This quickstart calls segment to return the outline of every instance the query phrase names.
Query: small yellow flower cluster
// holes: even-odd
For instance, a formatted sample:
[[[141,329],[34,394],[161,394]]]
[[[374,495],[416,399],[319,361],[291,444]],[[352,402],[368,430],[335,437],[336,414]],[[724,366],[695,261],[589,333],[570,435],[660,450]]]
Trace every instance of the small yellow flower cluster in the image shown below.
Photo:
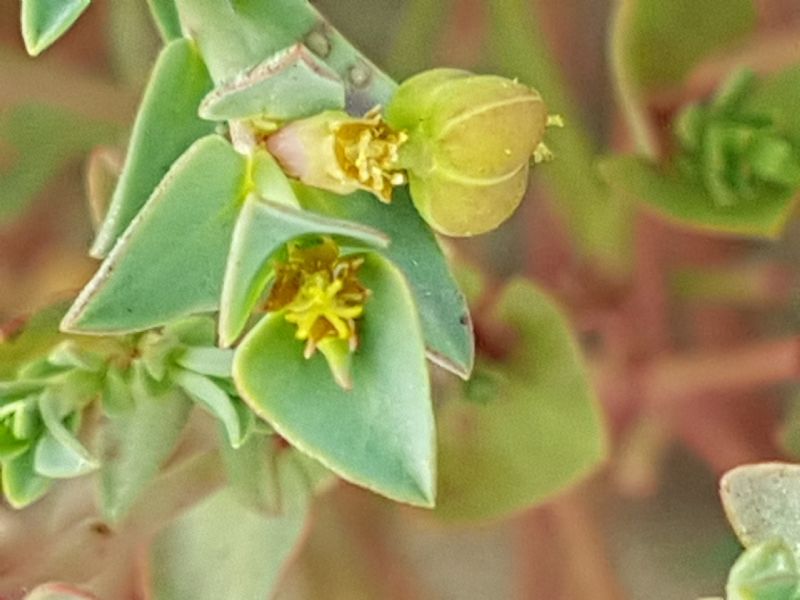
[[[407,180],[405,173],[398,168],[399,148],[408,141],[408,134],[403,131],[396,132],[388,126],[382,118],[380,107],[375,107],[360,119],[348,119],[331,123],[331,129],[335,139],[336,154],[341,172],[344,176],[343,183],[348,180],[357,180],[361,185],[374,193],[385,203],[390,203],[393,187],[405,184]]]
[[[356,320],[362,316],[369,291],[358,282],[357,274],[364,260],[359,257],[341,257],[338,245],[331,238],[324,238],[320,244],[305,247],[296,243],[289,245],[287,260],[276,265],[275,269],[276,277],[266,304],[266,311],[283,311],[286,320],[297,326],[296,338],[306,341],[305,355],[308,359],[315,353],[319,345],[327,340],[346,341],[351,352],[357,348]]]

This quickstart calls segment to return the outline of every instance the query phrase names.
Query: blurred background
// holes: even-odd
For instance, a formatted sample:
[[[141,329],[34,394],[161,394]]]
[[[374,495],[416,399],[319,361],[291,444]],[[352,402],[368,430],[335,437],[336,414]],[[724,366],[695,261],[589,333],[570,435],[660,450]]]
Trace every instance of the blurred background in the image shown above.
[[[469,527],[444,526],[423,512],[404,508],[343,484],[318,503],[308,542],[287,573],[280,599],[593,599],[669,600],[722,595],[728,569],[740,551],[717,498],[717,479],[724,470],[742,462],[789,457],[794,433],[782,416],[792,410],[800,317],[797,286],[800,228],[793,225],[782,243],[766,244],[690,233],[653,216],[636,214],[633,238],[627,250],[633,270],[626,276],[609,276],[587,266],[572,248],[559,216],[559,199],[536,174],[529,197],[513,219],[493,235],[455,245],[455,254],[486,272],[494,285],[513,273],[532,277],[561,298],[584,342],[614,441],[609,463],[581,485],[539,507],[501,522]],[[125,140],[149,69],[160,44],[142,0],[98,0],[65,38],[36,61],[25,56],[19,33],[19,2],[0,2],[0,322],[9,336],[17,318],[79,290],[97,266],[85,255],[93,234],[91,197],[102,197],[122,159]],[[431,66],[454,66],[526,79],[521,67],[542,58],[524,54],[493,16],[506,5],[525,5],[543,36],[529,48],[545,43],[575,104],[572,127],[585,126],[595,153],[630,150],[632,142],[621,119],[608,51],[614,4],[607,0],[575,0],[568,2],[501,0],[320,0],[315,3],[345,35],[397,79]],[[724,57],[705,62],[692,78],[657,94],[673,103],[715,84],[721,70],[738,61],[800,60],[800,3],[796,0],[759,0],[757,32]],[[729,295],[673,283],[716,265],[735,282]],[[719,373],[708,389],[687,383],[695,371]],[[650,379],[641,379],[641,365],[658,365]],[[742,380],[726,386],[738,368]]]

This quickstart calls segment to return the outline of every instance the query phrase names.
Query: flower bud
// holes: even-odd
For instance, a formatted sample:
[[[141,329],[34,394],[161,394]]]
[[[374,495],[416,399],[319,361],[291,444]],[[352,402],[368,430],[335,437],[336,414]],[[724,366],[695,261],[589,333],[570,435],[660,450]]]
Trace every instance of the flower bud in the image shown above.
[[[437,231],[450,236],[472,236],[494,229],[511,216],[523,198],[527,185],[530,161],[540,147],[548,121],[547,109],[537,91],[504,77],[488,75],[481,76],[453,69],[436,69],[413,77],[402,84],[386,109],[386,121],[393,130],[407,132],[408,140],[399,150],[399,166],[406,169],[414,202],[421,215]]]

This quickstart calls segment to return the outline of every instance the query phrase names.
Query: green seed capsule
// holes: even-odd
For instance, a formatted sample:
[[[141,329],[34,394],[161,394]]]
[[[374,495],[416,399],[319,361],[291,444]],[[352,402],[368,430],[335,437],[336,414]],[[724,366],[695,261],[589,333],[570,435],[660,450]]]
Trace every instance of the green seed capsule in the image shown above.
[[[480,76],[452,69],[436,69],[414,77],[403,83],[387,108],[386,120],[391,129],[408,132],[408,141],[400,148],[398,166],[407,170],[411,193],[418,210],[432,227],[443,234],[454,236],[472,236],[494,229],[510,217],[521,201],[525,193],[531,157],[541,144],[548,121],[547,109],[538,92],[514,81],[497,76]]]

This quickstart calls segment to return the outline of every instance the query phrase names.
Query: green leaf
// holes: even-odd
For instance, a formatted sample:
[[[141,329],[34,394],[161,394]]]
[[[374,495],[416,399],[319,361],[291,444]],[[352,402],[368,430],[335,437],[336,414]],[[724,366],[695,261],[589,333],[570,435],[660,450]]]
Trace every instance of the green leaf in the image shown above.
[[[119,333],[148,329],[189,314],[214,311],[218,305],[227,254],[245,186],[246,160],[218,135],[199,139],[174,166],[74,303],[62,323],[62,330],[92,334]]]
[[[23,453],[30,445],[30,440],[17,438],[13,429],[5,425],[0,425],[0,461],[12,459]]]
[[[147,0],[153,19],[162,38],[165,42],[169,42],[182,36],[181,27],[177,9],[175,4],[175,0]]]
[[[184,370],[180,370],[173,374],[173,381],[204,408],[220,421],[226,431],[228,442],[234,449],[240,447],[244,439],[244,432],[239,415],[234,406],[234,402],[223,389],[218,386],[214,381],[202,375]]]
[[[3,492],[10,505],[17,509],[23,508],[38,500],[48,491],[52,484],[52,480],[37,474],[34,470],[34,458],[35,448],[31,447],[24,453],[2,463],[2,486]]]
[[[125,410],[111,416],[101,431],[99,452],[102,460],[100,476],[102,509],[107,518],[115,522],[123,518],[142,492],[174,450],[191,411],[191,403],[178,388],[160,387],[150,380],[143,365],[137,361],[133,367],[129,387],[132,397],[132,404]]]
[[[98,372],[105,367],[105,362],[103,358],[97,354],[87,351],[79,346],[74,340],[66,340],[57,345],[48,355],[48,361],[53,365],[57,367],[72,368],[94,373]]]
[[[673,171],[662,170],[646,160],[630,156],[621,156],[604,159],[599,166],[602,175],[610,185],[624,195],[640,201],[661,215],[675,222],[704,230],[756,237],[775,238],[781,234],[794,209],[796,194],[779,189],[767,189],[757,198],[737,201],[733,206],[722,206],[715,204],[700,182],[688,179]]]
[[[724,508],[734,531],[743,545],[749,547],[776,539],[780,539],[800,558],[800,481],[800,465],[780,463],[764,463],[738,467],[726,473],[721,480],[720,491]]]
[[[800,600],[800,571],[795,557],[790,549],[780,540],[773,540],[750,548],[743,553],[731,569],[727,585],[727,600]]]
[[[189,347],[176,358],[176,363],[180,366],[190,371],[204,375],[215,377],[229,378],[231,376],[233,357],[233,351],[218,348],[202,347]]]
[[[797,117],[797,96],[800,89],[800,66],[795,66],[778,73],[760,78],[756,87],[743,103],[741,110],[746,113],[762,115],[772,122],[776,131],[790,140],[795,147],[800,147],[800,121]]]
[[[91,0],[22,0],[22,33],[26,49],[30,55],[36,56],[42,52],[51,45],[66,32],[89,6]]]
[[[345,479],[396,500],[422,506],[432,506],[435,493],[435,450],[433,417],[422,335],[411,292],[398,269],[376,255],[368,254],[358,278],[372,293],[358,326],[360,334],[359,347],[353,359],[352,370],[353,389],[347,392],[334,382],[320,353],[308,360],[303,358],[303,344],[294,338],[295,328],[279,314],[268,314],[246,337],[237,350],[234,366],[234,378],[242,396],[252,409],[293,445]]]
[[[230,82],[277,52],[302,40],[311,51],[322,59],[345,83],[348,108],[354,113],[364,112],[376,105],[385,105],[396,87],[393,81],[378,69],[320,16],[307,0],[238,0],[234,2],[227,0],[175,0],[184,29],[190,32],[200,48],[215,82],[219,84]]]
[[[298,185],[296,191],[303,207],[333,218],[346,219],[372,227],[387,234],[393,242],[387,248],[379,251],[403,271],[413,292],[420,316],[430,359],[463,378],[469,377],[474,361],[474,341],[472,325],[466,301],[450,271],[446,260],[433,233],[414,208],[406,188],[396,188],[392,205],[385,205],[379,202],[370,193],[360,192],[344,197],[321,190]]]
[[[757,20],[757,13],[753,0],[673,0],[667,3],[660,0],[626,0],[622,3],[623,25],[618,29],[615,41],[616,49],[625,65],[625,75],[641,87],[652,88],[678,82],[685,77],[692,68],[713,52],[729,46],[753,30]],[[665,52],[669,58],[665,61]]]
[[[18,380],[16,381],[0,382],[0,400],[2,404],[16,399],[23,398],[37,392],[41,391],[45,383],[41,381],[31,380]]]
[[[47,431],[38,442],[35,452],[34,467],[38,474],[55,479],[72,478],[87,474],[99,468],[100,464],[81,443],[70,429],[63,423],[64,418],[71,414],[70,408],[59,393],[48,388],[41,396],[39,400],[39,408],[41,416]]]
[[[102,406],[105,414],[113,418],[114,417],[125,413],[132,409],[134,401],[126,375],[121,368],[112,365],[107,370],[105,376],[103,389],[101,393]]]
[[[0,221],[9,219],[28,206],[56,175],[67,165],[79,158],[83,158],[95,145],[114,142],[119,132],[118,126],[102,121],[85,118],[60,108],[28,103],[0,112],[0,145],[8,147],[10,158],[8,166],[0,162]]]
[[[302,539],[307,515],[309,490],[305,476],[295,463],[290,453],[286,452],[279,468],[279,475],[286,500],[282,514],[271,516],[252,511],[238,501],[233,491],[225,489],[199,504],[160,533],[154,543],[150,560],[154,600],[218,600],[222,598],[241,600],[261,600],[273,596],[281,574]]]
[[[503,517],[543,501],[577,481],[599,465],[606,455],[607,443],[599,405],[591,388],[578,345],[565,318],[550,298],[525,281],[517,279],[506,287],[496,311],[496,317],[516,331],[518,338],[507,363],[492,366],[495,376],[484,379],[490,393],[472,390],[472,403],[456,397],[444,403],[437,413],[439,445],[439,501],[437,513],[448,520],[477,520]],[[479,362],[478,377],[483,370]]]
[[[197,114],[199,103],[213,85],[195,45],[189,40],[180,39],[172,42],[164,48],[156,63],[137,115],[128,148],[126,161],[107,214],[93,245],[91,255],[97,258],[105,257],[152,194],[158,195],[163,189],[155,190],[172,165],[197,139],[214,132],[214,125],[200,118]]]
[[[343,83],[331,69],[300,43],[283,50],[236,78],[215,88],[201,103],[199,113],[202,118],[218,121],[247,119],[256,117],[276,121],[296,120],[314,115],[327,110],[345,108],[345,91]]]
[[[235,228],[223,284],[219,326],[221,346],[229,346],[233,344],[245,328],[249,316],[266,286],[271,269],[268,259],[286,246],[289,241],[305,235],[316,234],[326,234],[340,236],[358,243],[379,247],[388,245],[388,239],[381,232],[356,223],[322,217],[316,214],[295,209],[288,206],[251,197],[246,201]]]
[[[281,492],[277,469],[280,452],[278,450],[275,436],[254,433],[247,438],[243,445],[236,449],[227,444],[222,444],[220,452],[226,471],[229,487],[236,496],[237,500],[252,510],[276,515],[281,510]]]

